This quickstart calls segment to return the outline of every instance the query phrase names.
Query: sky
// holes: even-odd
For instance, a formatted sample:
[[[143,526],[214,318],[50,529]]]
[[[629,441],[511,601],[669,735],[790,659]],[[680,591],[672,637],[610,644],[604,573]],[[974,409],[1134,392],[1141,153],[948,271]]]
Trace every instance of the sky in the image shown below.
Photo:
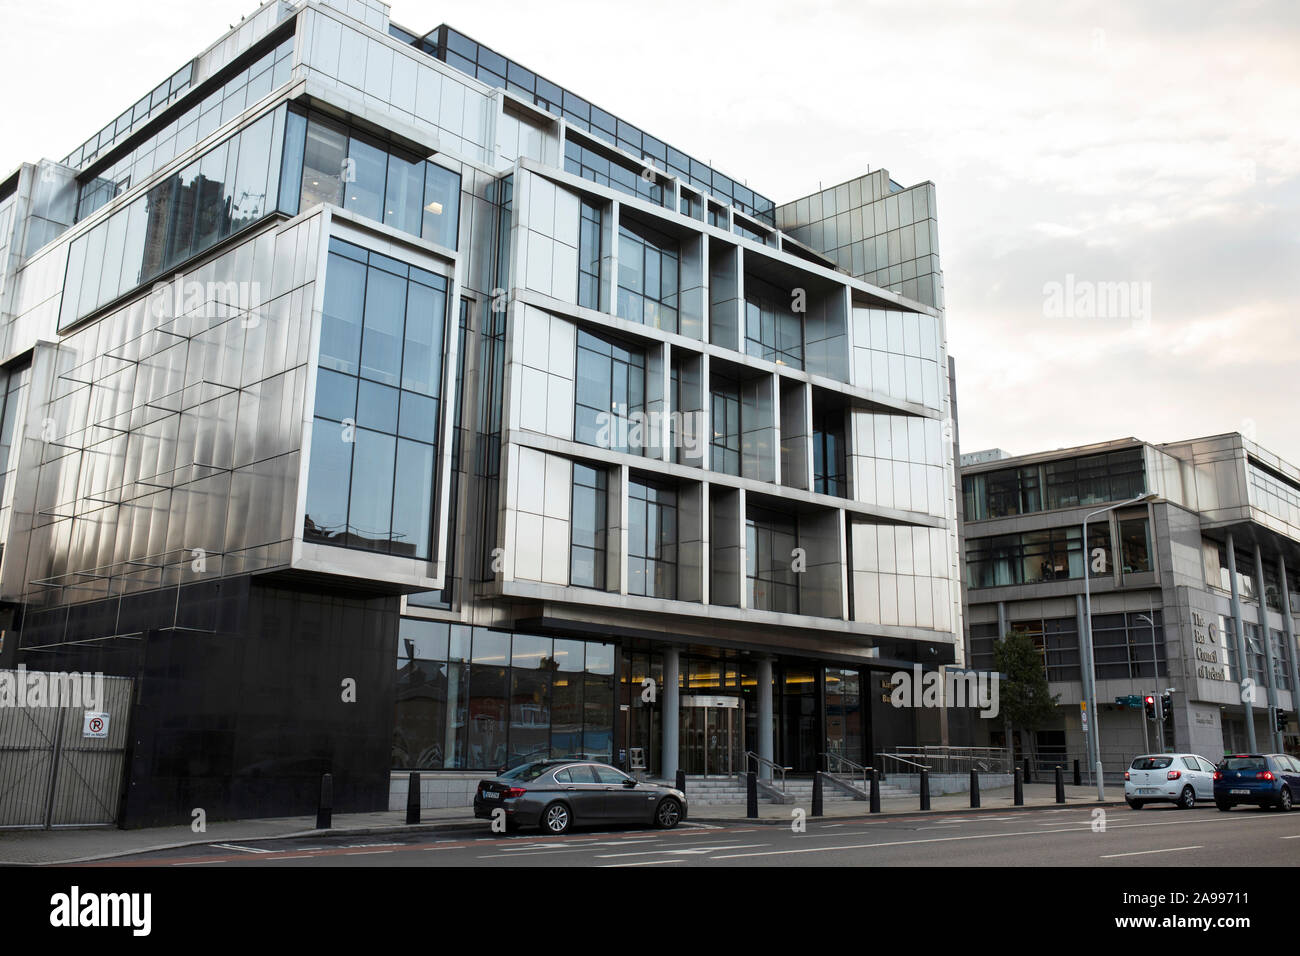
[[[882,166],[903,185],[932,180],[937,188],[949,351],[956,361],[962,450],[996,447],[1018,454],[1131,436],[1158,443],[1237,430],[1300,466],[1300,3],[1155,0],[1138,4],[1073,2],[864,2],[860,0],[618,3],[395,0],[391,19],[418,34],[445,22],[782,203]],[[0,175],[24,161],[62,157],[252,10],[254,0],[114,0],[103,2],[0,0],[0,82],[10,93]]]

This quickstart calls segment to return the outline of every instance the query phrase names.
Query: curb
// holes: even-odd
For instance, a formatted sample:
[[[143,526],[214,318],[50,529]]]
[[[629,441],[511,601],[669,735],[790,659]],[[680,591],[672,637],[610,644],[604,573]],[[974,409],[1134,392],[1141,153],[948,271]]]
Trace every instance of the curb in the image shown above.
[[[824,815],[813,819],[821,822],[832,821],[872,821],[890,818],[901,818],[919,816],[1000,814],[1009,812],[1018,813],[1049,809],[1079,809],[1124,806],[1124,801],[1093,801],[1068,803],[1063,805],[1054,803],[1004,807],[954,808],[923,810],[889,810],[874,814],[868,812],[861,815]],[[685,821],[707,824],[789,826],[790,819],[777,817],[760,818],[736,817],[723,818],[689,815]]]
[[[245,844],[297,838],[335,836],[362,836],[412,832],[435,831],[442,829],[467,829],[481,826],[483,821],[475,820],[469,821],[455,820],[447,822],[380,826],[365,826],[332,828],[327,830],[317,829],[245,837],[215,838],[192,840],[150,846],[88,856],[57,860],[25,861],[0,860],[0,866],[64,866],[124,858],[142,854],[211,844],[215,842],[236,842]]]

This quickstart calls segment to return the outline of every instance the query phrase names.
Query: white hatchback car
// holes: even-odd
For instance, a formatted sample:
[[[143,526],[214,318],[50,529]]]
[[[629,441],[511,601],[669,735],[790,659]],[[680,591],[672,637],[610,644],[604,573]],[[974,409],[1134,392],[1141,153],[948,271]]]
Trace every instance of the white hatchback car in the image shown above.
[[[1194,754],[1150,754],[1136,757],[1125,774],[1125,800],[1131,808],[1136,810],[1151,802],[1171,802],[1183,809],[1192,809],[1198,799],[1213,801],[1213,785],[1214,765],[1204,758]]]

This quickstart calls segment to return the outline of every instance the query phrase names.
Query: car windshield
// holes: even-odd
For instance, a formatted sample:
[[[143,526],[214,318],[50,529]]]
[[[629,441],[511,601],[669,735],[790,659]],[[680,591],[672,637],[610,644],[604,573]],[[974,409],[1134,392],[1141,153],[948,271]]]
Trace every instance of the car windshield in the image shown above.
[[[1225,758],[1222,769],[1231,771],[1244,770],[1267,770],[1267,760],[1261,756],[1231,756]]]
[[[1170,766],[1172,762],[1172,757],[1166,756],[1142,756],[1134,759],[1130,769],[1137,770],[1153,770],[1164,769]]]
[[[499,776],[503,779],[509,779],[527,782],[537,779],[553,765],[542,762],[535,762],[520,765],[505,772]]]

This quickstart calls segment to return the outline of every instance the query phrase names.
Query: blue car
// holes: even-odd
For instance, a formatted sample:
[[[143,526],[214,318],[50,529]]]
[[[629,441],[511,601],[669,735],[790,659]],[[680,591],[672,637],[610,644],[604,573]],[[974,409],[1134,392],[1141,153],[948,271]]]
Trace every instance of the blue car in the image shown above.
[[[1219,810],[1227,811],[1237,804],[1250,804],[1264,808],[1273,807],[1285,812],[1291,810],[1296,794],[1300,794],[1300,760],[1285,754],[1239,754],[1226,756],[1216,769],[1213,787],[1215,803]]]

